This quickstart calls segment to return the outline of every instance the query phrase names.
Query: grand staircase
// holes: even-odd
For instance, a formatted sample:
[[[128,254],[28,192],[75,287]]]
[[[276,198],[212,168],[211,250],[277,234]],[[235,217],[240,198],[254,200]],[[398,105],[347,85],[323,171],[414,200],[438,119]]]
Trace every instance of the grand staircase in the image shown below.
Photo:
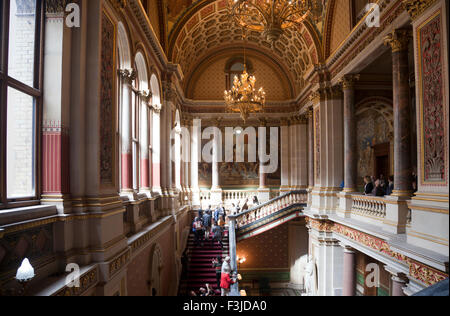
[[[292,220],[296,218],[304,216],[303,211],[307,204],[308,194],[306,190],[300,190],[298,191],[292,191],[246,211],[235,215],[229,216],[229,219],[235,221],[235,225],[236,241],[238,242],[255,236],[265,232]]]
[[[180,284],[179,295],[186,296],[192,291],[196,292],[207,283],[220,295],[219,289],[217,288],[215,270],[212,266],[212,260],[219,255],[223,257],[230,256],[232,269],[237,270],[236,246],[237,242],[250,238],[265,232],[296,218],[304,216],[303,211],[307,204],[308,193],[305,189],[298,191],[292,191],[271,200],[265,203],[241,213],[228,216],[229,222],[229,232],[225,234],[223,241],[224,246],[223,251],[217,243],[212,244],[211,241],[206,241],[203,247],[194,245],[194,236],[191,232],[188,242],[188,261],[185,274]],[[237,283],[234,288],[232,286],[232,295],[239,296]]]
[[[200,288],[205,286],[207,282],[210,286],[210,288],[216,290],[216,295],[220,295],[220,288],[217,287],[215,268],[212,267],[212,260],[218,256],[222,256],[224,258],[229,255],[229,246],[228,231],[225,231],[223,239],[223,250],[217,242],[212,243],[211,239],[204,242],[203,246],[199,245],[195,247],[194,240],[194,236],[192,232],[189,236],[187,247],[188,249],[188,261],[186,267],[186,272],[180,283],[179,296],[188,296],[191,291],[194,291],[198,294]]]

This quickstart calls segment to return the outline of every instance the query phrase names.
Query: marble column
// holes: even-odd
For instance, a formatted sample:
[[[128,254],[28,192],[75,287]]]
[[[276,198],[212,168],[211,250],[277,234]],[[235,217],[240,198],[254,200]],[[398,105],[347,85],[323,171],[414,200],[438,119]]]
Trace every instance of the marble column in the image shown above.
[[[344,157],[344,192],[357,192],[357,162],[356,129],[355,100],[355,89],[354,87],[355,81],[359,80],[360,75],[346,75],[341,80],[344,96]]]
[[[410,196],[412,192],[412,182],[411,177],[412,173],[411,154],[411,123],[410,114],[412,110],[410,99],[408,50],[410,37],[410,31],[406,29],[398,29],[386,36],[384,40],[386,45],[390,45],[392,49],[393,74],[393,97],[394,121],[394,196]]]
[[[308,155],[307,151],[308,145],[308,129],[307,125],[308,121],[306,115],[299,116],[298,135],[298,139],[297,143],[298,151],[297,159],[298,169],[298,189],[303,190],[308,189]]]
[[[344,254],[343,281],[343,296],[356,296],[356,255],[355,250],[350,247],[345,246]]]
[[[296,143],[297,137],[296,132],[297,122],[295,118],[291,118],[291,123],[289,127],[290,131],[290,136],[289,140],[290,148],[290,189],[294,191],[297,187],[297,170]]]
[[[281,149],[281,181],[280,194],[286,194],[290,189],[290,144],[289,119],[281,119],[281,145],[280,143]]]
[[[216,128],[214,130],[213,152],[212,159],[212,176],[211,199],[211,205],[214,207],[222,203],[222,191],[220,187],[219,167],[219,163],[222,159],[221,155],[222,155],[221,145],[222,139],[222,134],[219,129],[220,123],[219,119],[215,123]]]
[[[199,169],[199,164],[201,157],[201,120],[195,118],[191,127],[190,126],[191,134],[191,141],[190,139],[191,145],[191,150],[190,155],[191,153],[190,168],[190,176],[191,176],[190,180],[192,192],[192,206],[200,206],[201,201],[200,200],[200,193],[198,176],[199,172],[198,167]]]
[[[406,279],[398,276],[392,276],[392,296],[406,296],[404,292],[403,288],[406,287]]]
[[[136,73],[134,69],[126,69],[118,71],[121,79],[122,89],[122,115],[121,138],[121,142],[122,146],[121,151],[121,191],[124,193],[129,193],[133,191],[133,168],[132,164],[133,160],[132,155],[132,98],[133,98],[132,83],[136,77]]]
[[[393,71],[393,100],[394,122],[394,191],[392,195],[384,198],[388,201],[386,209],[386,216],[383,222],[383,229],[389,232],[398,234],[406,232],[407,220],[409,208],[407,202],[410,198],[412,191],[411,139],[411,133],[410,118],[412,109],[409,96],[410,91],[409,82],[409,64],[408,59],[410,31],[406,29],[401,29],[393,31],[384,38],[385,44],[392,48]]]
[[[404,293],[404,288],[406,288],[408,282],[408,278],[406,274],[393,267],[387,265],[383,267],[386,271],[391,274],[391,296],[406,296],[405,291]]]
[[[161,104],[152,104],[151,114],[152,128],[151,139],[152,137],[152,148],[151,152],[152,164],[152,192],[160,195],[162,194],[161,181],[161,148],[160,144],[161,140],[160,136],[161,114]]]

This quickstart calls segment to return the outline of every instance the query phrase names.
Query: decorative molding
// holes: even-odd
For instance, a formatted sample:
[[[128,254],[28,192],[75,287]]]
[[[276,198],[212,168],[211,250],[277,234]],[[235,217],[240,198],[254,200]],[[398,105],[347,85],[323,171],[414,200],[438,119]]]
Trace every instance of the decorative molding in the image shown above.
[[[126,252],[123,253],[111,262],[109,264],[109,276],[110,278],[119,271],[130,261],[131,255],[131,250],[127,248]]]
[[[344,90],[349,90],[354,89],[356,82],[360,80],[360,75],[358,74],[352,74],[350,75],[346,75],[339,80],[339,82]]]
[[[98,266],[95,266],[95,268],[87,272],[80,277],[80,287],[68,287],[66,286],[62,289],[57,292],[53,295],[51,296],[80,296],[86,292],[89,289],[96,285],[99,281],[99,277]]]
[[[429,8],[437,1],[435,0],[403,0],[403,5],[411,17],[413,21],[417,19],[419,17]]]

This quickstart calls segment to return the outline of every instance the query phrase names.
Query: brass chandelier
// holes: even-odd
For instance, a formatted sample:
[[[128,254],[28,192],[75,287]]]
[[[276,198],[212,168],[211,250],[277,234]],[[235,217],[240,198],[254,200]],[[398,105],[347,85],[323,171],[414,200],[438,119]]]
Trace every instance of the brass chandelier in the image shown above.
[[[240,77],[236,76],[234,78],[232,87],[230,91],[225,90],[224,95],[226,106],[226,111],[232,113],[240,113],[241,118],[245,123],[251,113],[262,112],[266,99],[266,94],[262,86],[258,91],[255,86],[256,77],[252,76],[247,73],[246,63],[245,44],[244,46],[244,69]],[[243,29],[243,38],[245,42],[245,33]]]
[[[309,17],[312,17],[314,21],[318,21],[322,15],[323,7],[321,0],[228,0],[230,13],[237,24],[241,27],[260,32],[262,32],[267,39],[272,42],[276,42],[286,29],[294,27]]]

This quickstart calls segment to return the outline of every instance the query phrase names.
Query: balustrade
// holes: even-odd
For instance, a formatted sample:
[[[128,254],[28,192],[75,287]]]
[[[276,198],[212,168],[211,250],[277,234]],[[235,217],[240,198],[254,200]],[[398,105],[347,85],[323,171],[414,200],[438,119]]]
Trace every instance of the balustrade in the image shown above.
[[[352,213],[363,216],[375,217],[381,219],[386,217],[386,204],[385,200],[381,197],[368,196],[362,195],[352,195]]]

